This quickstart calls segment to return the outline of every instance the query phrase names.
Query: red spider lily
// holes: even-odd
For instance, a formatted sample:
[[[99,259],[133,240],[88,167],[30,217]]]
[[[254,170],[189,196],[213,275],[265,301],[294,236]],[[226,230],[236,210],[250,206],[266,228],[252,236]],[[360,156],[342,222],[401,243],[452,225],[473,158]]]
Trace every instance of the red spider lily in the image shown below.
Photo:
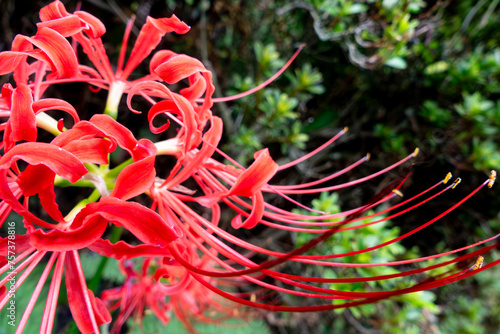
[[[80,330],[85,333],[97,332],[100,325],[111,320],[102,303],[87,288],[79,260],[77,250],[90,246],[100,239],[109,222],[126,228],[147,245],[164,246],[180,236],[176,226],[170,226],[155,212],[141,205],[126,200],[146,191],[155,180],[154,163],[155,146],[148,140],[136,140],[130,132],[107,115],[96,115],[89,121],[80,121],[73,128],[62,133],[49,144],[30,142],[17,144],[0,158],[0,195],[3,200],[2,211],[14,210],[24,218],[27,235],[17,237],[15,241],[19,255],[14,263],[7,263],[0,270],[4,274],[13,264],[18,264],[16,270],[25,270],[17,282],[16,290],[48,251],[53,252],[30,303],[19,324],[18,330],[22,331],[48,275],[57,259],[42,325],[41,332],[51,332],[57,299],[64,266],[69,306]],[[90,203],[64,218],[55,200],[54,178],[57,174],[73,183],[83,178],[91,181],[103,196],[98,203]],[[101,177],[88,171],[84,164],[108,164],[107,155],[118,146],[128,151],[134,160],[117,175],[114,189],[109,193]],[[29,211],[28,200],[33,195],[37,195],[44,210],[56,223],[47,222],[37,217]],[[20,171],[16,163],[19,158],[29,164],[24,171]],[[4,293],[0,303],[3,308],[12,295]],[[14,274],[10,273],[4,278],[0,284],[4,286]],[[3,246],[2,256],[7,256],[7,247]],[[142,171],[141,179],[136,177],[137,169]],[[22,195],[25,199],[24,204],[17,201]],[[6,244],[10,239],[6,238],[1,241]]]
[[[4,286],[16,273],[6,273],[15,264],[22,273],[17,281],[17,290],[48,252],[52,253],[18,328],[22,331],[50,271],[54,269],[40,332],[52,331],[59,290],[64,272],[70,309],[80,331],[86,333],[99,331],[98,326],[112,321],[104,304],[87,287],[78,252],[85,247],[102,255],[120,260],[126,281],[123,286],[103,292],[102,298],[110,309],[119,311],[114,330],[119,331],[128,316],[134,313],[139,321],[147,307],[166,324],[172,311],[192,330],[190,319],[215,323],[233,315],[233,308],[215,298],[222,296],[239,304],[267,310],[302,312],[333,309],[370,303],[397,295],[434,288],[468,277],[497,264],[500,260],[482,266],[482,257],[472,265],[475,258],[499,245],[483,246],[497,236],[451,251],[426,257],[388,263],[348,263],[347,257],[374,251],[412,235],[450,213],[485,186],[492,187],[496,173],[456,204],[410,232],[376,246],[338,254],[308,255],[308,251],[334,234],[368,225],[355,223],[367,218],[378,218],[368,224],[375,224],[407,214],[455,187],[458,181],[448,185],[450,176],[416,195],[397,204],[393,202],[408,176],[396,180],[363,206],[339,213],[298,214],[273,206],[264,199],[268,194],[280,196],[299,206],[306,207],[288,196],[332,191],[362,184],[409,162],[417,152],[388,167],[363,178],[332,186],[322,185],[368,161],[368,156],[323,179],[299,185],[273,185],[273,176],[316,154],[343,135],[344,130],[316,150],[295,161],[279,166],[266,148],[256,153],[254,163],[245,169],[217,149],[223,130],[222,120],[211,113],[214,89],[211,73],[196,59],[166,50],[157,51],[150,63],[150,74],[135,81],[128,81],[130,74],[156,47],[166,32],[186,33],[189,27],[174,16],[166,19],[147,19],[125,65],[125,52],[132,22],[127,27],[116,73],[112,70],[101,39],[106,30],[98,19],[82,10],[70,14],[59,0],[41,9],[37,33],[31,37],[17,35],[10,51],[0,53],[0,74],[14,73],[15,87],[4,85],[0,102],[0,115],[9,119],[0,128],[4,133],[0,163],[0,213],[4,221],[11,210],[22,216],[27,232],[16,237],[16,259],[0,267],[1,308],[11,299]],[[77,111],[65,101],[42,97],[49,85],[80,80],[98,88],[110,89],[106,112],[116,117],[117,103],[123,93],[128,93],[127,103],[130,109],[133,96],[140,95],[152,104],[147,116],[152,133],[164,132],[170,124],[155,128],[152,121],[160,115],[168,115],[180,128],[176,137],[156,144],[146,139],[137,140],[130,130],[107,115],[95,115],[88,120],[80,120]],[[330,279],[288,274],[280,271],[286,262],[325,267],[366,267],[406,265],[457,253],[477,246],[483,247],[452,260],[383,276]],[[226,207],[233,228],[256,229],[259,225],[295,233],[315,233],[318,237],[290,252],[276,251],[240,238],[221,226],[222,206]],[[408,277],[446,266],[450,269],[442,275],[428,274],[425,280],[391,291],[352,292],[321,287],[317,283],[358,283]],[[55,186],[90,186],[94,192],[64,216],[57,203]],[[127,230],[139,241],[126,239],[115,242],[102,238],[109,223]],[[326,300],[322,305],[282,305],[276,294]],[[74,125],[67,130],[44,112],[54,109],[65,111],[73,117]],[[171,155],[176,165],[165,175],[157,175],[155,160],[156,155]],[[119,147],[132,157],[120,166],[110,169],[108,156]],[[96,69],[80,64],[74,51],[79,44]],[[38,142],[38,127],[48,130],[56,136],[50,143]],[[34,215],[30,201],[38,198],[46,220]],[[177,93],[166,86],[187,79],[189,86]],[[154,203],[149,208],[133,199],[145,193]],[[139,271],[132,268],[127,261],[142,256],[143,268]],[[0,238],[0,255],[9,255],[8,238]],[[224,156],[231,164],[214,160],[215,151]],[[366,213],[383,203],[388,207],[372,214]],[[199,192],[187,188],[187,180],[194,181]],[[206,316],[214,310],[220,317]],[[332,300],[348,301],[333,304]]]
[[[0,193],[3,199],[15,211],[26,219],[31,237],[31,244],[40,249],[59,251],[87,247],[100,237],[109,221],[128,229],[141,241],[156,245],[165,245],[179,236],[176,226],[164,226],[165,222],[154,212],[136,203],[124,202],[128,199],[146,191],[154,181],[154,156],[156,150],[153,144],[147,140],[137,141],[127,129],[105,115],[95,115],[89,122],[82,121],[55,138],[50,144],[42,143],[24,143],[16,145],[0,159],[0,168],[2,172]],[[74,183],[84,177],[96,184],[96,188],[104,195],[99,202],[89,204],[74,216],[65,219],[56,206],[54,190],[54,175],[58,175]],[[122,170],[116,179],[115,187],[109,195],[98,176],[89,173],[83,163],[108,164],[107,155],[118,145],[131,153],[134,162]],[[44,209],[58,224],[48,223],[35,216],[19,203],[7,184],[6,177],[8,168],[15,167],[15,163],[19,158],[30,164],[24,171],[18,174],[16,181],[25,197],[37,194]],[[141,179],[134,176],[139,168],[142,172]],[[33,224],[51,230],[47,232],[36,228]]]
[[[148,310],[152,311],[164,325],[168,323],[173,312],[183,322],[187,329],[194,331],[193,323],[202,322],[216,324],[228,319],[236,315],[243,315],[238,305],[229,303],[218,295],[206,290],[203,286],[193,279],[187,270],[174,260],[163,260],[151,257],[143,260],[141,270],[134,270],[134,262],[127,260],[120,260],[120,268],[126,279],[122,286],[104,291],[101,295],[102,300],[107,304],[110,311],[120,309],[111,333],[118,333],[127,319],[133,315],[137,323],[142,324],[143,313]],[[193,245],[185,245],[182,255],[190,262],[201,268],[211,268],[212,261],[207,257],[199,258]],[[224,284],[222,280],[212,279],[220,284]]]
[[[158,52],[151,64],[155,64],[149,76],[133,81],[127,80],[136,67],[154,50],[166,33],[175,32],[179,34],[183,34],[189,31],[189,27],[174,15],[170,18],[156,19],[148,17],[146,24],[142,27],[128,60],[124,66],[125,53],[128,40],[133,24],[133,19],[128,23],[125,34],[116,72],[114,72],[105,50],[101,37],[107,31],[101,21],[89,13],[82,11],[76,11],[72,14],[67,11],[62,2],[57,0],[41,9],[40,16],[42,22],[37,24],[38,30],[36,35],[32,37],[17,35],[11,51],[0,53],[0,75],[14,71],[16,82],[21,83],[27,83],[28,76],[36,70],[38,75],[44,76],[47,65],[52,73],[48,75],[46,82],[41,82],[39,88],[42,92],[48,85],[64,82],[76,81],[87,82],[97,87],[106,89],[110,91],[106,109],[115,118],[120,97],[136,83],[145,80],[163,79],[170,83],[175,79],[175,68],[182,67],[188,62],[199,62],[186,56],[173,57],[162,52]],[[210,78],[211,74],[208,72],[201,77],[194,73],[191,79],[193,84],[192,88],[185,90],[185,94],[197,98],[201,96],[200,89],[213,89]],[[66,38],[72,37],[81,47],[96,69],[79,64],[75,50]],[[36,58],[37,62],[29,65],[25,62],[28,56]],[[204,105],[205,110],[210,106],[209,98]],[[204,84],[199,81],[204,79]],[[207,95],[211,95],[210,90]]]
[[[218,270],[206,270],[191,264],[182,257],[176,241],[168,246],[171,256],[190,271],[193,277],[209,289],[233,301],[246,305],[267,310],[303,312],[333,309],[361,305],[401,294],[434,288],[472,275],[471,270],[478,266],[456,272],[452,269],[444,277],[431,277],[426,281],[399,290],[378,292],[351,292],[316,287],[315,283],[356,283],[389,279],[414,275],[455,263],[461,263],[497,247],[498,242],[447,262],[390,275],[344,279],[326,279],[285,274],[271,269],[285,262],[294,262],[329,267],[361,267],[394,266],[420,262],[459,252],[496,239],[498,235],[465,247],[433,256],[389,263],[350,263],[327,261],[332,259],[341,258],[372,251],[401,240],[430,225],[451,212],[486,185],[491,186],[494,181],[494,174],[469,195],[433,219],[410,232],[379,245],[342,254],[322,255],[302,255],[308,250],[335,233],[348,229],[363,228],[366,224],[347,227],[343,226],[368,218],[382,217],[369,225],[376,224],[405,214],[458,185],[458,180],[441,190],[432,194],[441,184],[448,183],[450,176],[432,187],[413,197],[369,216],[359,217],[362,213],[396,196],[404,180],[378,199],[359,208],[337,214],[324,214],[320,216],[306,216],[285,211],[264,202],[260,193],[264,191],[281,195],[297,193],[311,193],[338,189],[358,184],[386,172],[412,158],[413,154],[394,165],[364,178],[335,186],[312,189],[302,189],[319,182],[295,186],[272,186],[266,183],[279,168],[268,155],[266,150],[256,155],[256,162],[246,170],[220,164],[210,159],[192,174],[207,196],[197,197],[169,191],[165,184],[159,184],[153,194],[161,215],[176,222],[182,228],[184,243],[193,243],[220,266]],[[239,214],[233,219],[233,227],[253,228],[258,223],[285,230],[306,233],[321,233],[319,237],[289,253],[276,252],[242,240],[217,226],[220,215],[220,199]],[[230,292],[223,291],[207,281],[207,277],[216,278],[238,277],[264,289],[309,298],[350,300],[346,303],[309,306],[281,306],[244,299]],[[212,220],[208,221],[189,207],[185,201],[196,202],[212,208]],[[256,263],[251,259],[257,255],[272,257],[263,263]],[[329,226],[325,229],[314,229],[294,227],[294,225],[316,226]],[[243,201],[240,196],[251,197],[252,204]],[[343,218],[337,224],[325,220]],[[338,176],[353,166],[333,175]],[[233,265],[228,264],[221,256],[231,261]],[[246,218],[245,222],[241,222],[240,214]],[[236,249],[246,249],[246,255]],[[277,282],[269,284],[269,278]],[[390,211],[389,217],[382,216]],[[264,294],[261,299],[266,299]]]

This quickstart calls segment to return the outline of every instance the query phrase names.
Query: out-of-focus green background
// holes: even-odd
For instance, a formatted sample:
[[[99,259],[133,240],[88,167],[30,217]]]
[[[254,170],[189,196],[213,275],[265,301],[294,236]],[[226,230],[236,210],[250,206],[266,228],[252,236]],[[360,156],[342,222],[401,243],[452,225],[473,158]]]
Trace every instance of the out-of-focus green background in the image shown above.
[[[353,238],[375,242],[409,231],[446,209],[486,179],[490,169],[500,169],[500,0],[425,1],[421,0],[299,0],[295,1],[241,0],[186,1],[164,0],[129,1],[107,0],[64,1],[70,12],[78,6],[101,19],[109,30],[103,39],[111,57],[117,57],[126,21],[132,15],[137,16],[132,41],[147,16],[163,17],[175,14],[193,28],[185,35],[167,34],[160,46],[199,58],[214,74],[217,97],[232,95],[252,88],[278,71],[302,43],[306,46],[287,72],[266,88],[246,98],[216,105],[212,111],[224,119],[224,140],[222,148],[241,163],[249,164],[255,151],[268,146],[277,162],[286,162],[315,148],[347,125],[350,131],[330,149],[282,176],[279,183],[297,183],[327,175],[348,165],[370,152],[372,159],[349,177],[362,176],[382,168],[420,148],[413,174],[404,191],[410,195],[440,180],[449,171],[464,181],[454,192],[401,220],[390,222],[376,230],[371,230],[332,241],[323,247],[349,247],[344,242]],[[498,333],[500,329],[500,270],[495,268],[474,277],[438,290],[399,298],[373,305],[344,311],[301,315],[262,314],[263,325],[273,333]],[[408,256],[424,256],[470,244],[498,233],[500,228],[498,187],[483,191],[432,227],[399,244],[382,256],[386,262]],[[0,5],[0,50],[8,50],[15,34],[34,35],[38,9],[50,1],[1,0]],[[395,171],[380,179],[341,193],[323,195],[312,205],[326,211],[351,208],[364,202],[399,174]],[[80,111],[99,107],[102,96],[89,94],[87,102],[74,106]],[[145,124],[130,124],[138,136],[147,136]],[[64,97],[80,100],[81,94],[69,87]],[[304,196],[298,199],[309,206],[313,197]],[[335,277],[338,273],[325,271],[319,275]],[[120,118],[126,120],[128,113],[124,106]],[[136,74],[147,73],[147,63]],[[298,245],[305,240],[289,238]],[[389,284],[377,288],[391,289]],[[113,283],[113,276],[104,276]]]

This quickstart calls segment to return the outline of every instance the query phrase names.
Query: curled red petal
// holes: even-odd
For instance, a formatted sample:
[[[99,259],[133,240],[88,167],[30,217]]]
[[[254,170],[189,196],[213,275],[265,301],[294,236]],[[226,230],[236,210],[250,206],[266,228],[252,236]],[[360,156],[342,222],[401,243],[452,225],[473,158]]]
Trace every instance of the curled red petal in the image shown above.
[[[162,79],[171,85],[185,78],[190,78],[190,87],[181,91],[182,95],[189,99],[192,98],[203,95],[203,85],[205,88],[203,105],[197,108],[197,114],[203,121],[209,118],[211,114],[209,111],[213,104],[212,96],[215,90],[212,80],[212,75],[199,60],[185,55],[176,55],[174,56],[167,54],[154,62],[157,67],[154,67],[152,72],[156,74]],[[205,82],[204,84],[200,82],[201,78],[200,73],[201,73]],[[160,62],[161,58],[165,61]]]
[[[168,111],[180,115],[183,123],[183,128],[180,134],[183,136],[184,148],[185,152],[199,146],[201,137],[198,127],[201,126],[200,120],[193,107],[190,101],[185,98],[181,95],[174,93],[162,84],[158,82],[151,81],[147,81],[136,84],[130,91],[127,98],[127,103],[130,107],[130,102],[133,96],[144,90],[152,90],[156,92],[161,96],[169,99],[175,103],[176,108],[169,102],[162,101],[154,105],[148,117],[151,121],[154,116],[160,113]]]
[[[3,51],[5,52],[0,52],[0,75],[4,75],[10,73],[16,69],[24,60],[21,53],[14,51]]]
[[[166,62],[171,58],[178,55],[178,54],[170,50],[160,50],[155,53],[151,59],[149,67],[151,73],[154,73],[155,69],[161,64]]]
[[[17,88],[13,92],[11,96],[12,101],[11,104],[11,115],[9,119],[12,131],[11,135],[13,141],[17,142],[22,140],[29,141],[36,141],[37,136],[36,117],[32,107],[33,102],[32,91],[26,84],[19,84]]]
[[[204,65],[198,60],[192,57],[183,54],[179,54],[168,58],[168,60],[160,64],[154,69],[154,73],[155,73],[162,79],[169,84],[173,84],[198,72],[205,72],[207,71]]]
[[[103,137],[107,135],[91,123],[87,121],[80,121],[72,128],[63,132],[53,139],[51,143],[60,147],[64,147],[74,141],[81,140]],[[116,147],[116,142],[113,138],[109,138],[113,145],[111,151],[114,151]]]
[[[245,221],[242,222],[241,215],[237,215],[231,222],[232,227],[236,229],[241,228],[245,228],[250,229],[255,227],[261,220],[263,216],[264,210],[264,201],[263,196],[261,191],[257,191],[252,197],[252,210],[250,214]]]
[[[17,84],[22,83],[28,84],[29,80],[29,66],[26,60],[27,60],[28,54],[18,53],[17,57],[20,61],[18,65],[14,68],[14,79]],[[21,35],[16,35],[12,44],[11,51],[18,51],[30,53],[34,49],[32,44],[28,41]],[[43,57],[37,58],[42,59]]]
[[[1,100],[4,104],[5,102],[5,109],[11,110],[11,97],[14,91],[14,90],[13,86],[9,83],[7,83],[2,86],[1,90],[2,98]],[[1,52],[0,54],[1,56]]]
[[[228,196],[235,195],[251,197],[255,192],[259,190],[274,176],[278,169],[278,164],[270,157],[268,149],[264,149],[255,153],[256,160],[251,164],[251,166],[241,173],[238,177],[235,183],[229,191]]]
[[[0,53],[0,75],[6,74],[16,70],[19,66],[26,63],[26,56],[30,56],[47,63],[58,78],[67,78],[76,76],[79,72],[78,60],[69,42],[59,33],[49,28],[43,27],[39,29],[34,37],[29,37],[21,35],[16,35],[16,49],[13,48],[13,51],[7,51]],[[22,76],[19,72],[17,78],[22,78],[23,82],[27,77],[25,72]],[[35,50],[26,43],[27,41],[39,49]]]
[[[25,39],[25,36],[21,35],[16,35],[12,43],[12,51],[0,52],[0,76],[14,71],[14,76],[16,83],[27,83],[28,81],[27,64],[26,59],[33,49],[33,45]],[[36,57],[35,55],[32,56]]]
[[[142,27],[132,50],[128,61],[122,75],[123,79],[127,78],[132,72],[156,47],[160,43],[161,39],[166,33],[175,32],[179,34],[183,34],[189,31],[190,27],[180,20],[173,14],[172,17],[168,18],[155,19],[147,16],[146,24]]]
[[[190,86],[186,88],[180,90],[181,95],[188,99],[189,100],[194,100],[200,98],[205,92],[207,88],[207,83],[204,77],[199,73],[195,73],[189,77],[189,80]]]
[[[48,187],[53,185],[54,181],[55,173],[51,169],[44,165],[28,165],[24,171],[17,177],[16,181],[22,191],[24,196],[32,196],[38,193]]]
[[[88,163],[93,163],[107,165],[108,163],[108,154],[113,151],[113,144],[111,141],[101,138],[92,138],[84,140],[75,140],[63,146],[64,150],[70,152],[78,158],[81,162]]]
[[[64,5],[61,1],[57,0],[41,8],[39,15],[41,21],[45,21],[52,20],[64,17],[70,15],[67,11]]]
[[[131,155],[132,155],[134,161],[142,160],[143,159],[147,157],[156,155],[157,151],[157,149],[154,143],[147,139],[143,138],[138,141],[136,146],[132,151]]]
[[[178,113],[178,108],[174,101],[168,100],[164,100],[160,101],[151,107],[148,113],[148,119],[151,132],[158,134],[165,131],[169,127],[170,123],[167,119],[166,123],[159,127],[154,127],[153,122],[156,116],[169,112],[174,113]]]
[[[50,110],[60,110],[65,112],[72,116],[75,124],[79,122],[80,120],[79,116],[77,112],[73,106],[67,102],[63,100],[52,98],[43,99],[33,102],[33,109],[36,115],[41,112],[46,112]]]
[[[41,143],[32,143],[31,142],[18,144],[0,158],[0,168],[3,169],[9,168],[14,161],[21,159],[33,165],[45,165],[57,174],[73,183],[79,180],[82,176],[86,174],[87,170],[83,164],[72,154],[53,144]]]
[[[125,167],[118,176],[113,190],[110,196],[126,200],[139,195],[143,193],[151,187],[154,182],[156,174],[154,166],[155,161],[155,157],[154,155],[133,163]]]
[[[205,134],[202,148],[192,156],[184,162],[179,159],[179,163],[184,163],[184,168],[177,174],[171,174],[168,179],[167,187],[170,188],[177,184],[180,184],[192,175],[193,171],[197,169],[205,163],[213,154],[222,136],[223,126],[222,118],[217,117],[213,117],[211,127]],[[175,172],[176,168],[174,167],[172,171]]]
[[[151,22],[156,28],[164,33],[176,32],[178,34],[184,34],[191,30],[189,26],[174,15],[169,18],[163,18],[155,19],[149,16],[146,20]]]
[[[79,73],[78,61],[71,45],[62,35],[52,29],[43,27],[44,28],[39,29],[36,35],[32,38],[24,37],[29,41],[45,53],[50,60],[49,66],[51,66],[52,72],[56,73],[58,78],[67,78],[75,76]]]
[[[104,25],[99,19],[87,12],[83,11],[77,11],[73,13],[78,16],[85,24],[85,28],[84,30],[87,35],[91,38],[95,39],[99,38],[106,33],[106,29]]]
[[[29,231],[30,239],[31,244],[39,250],[56,251],[65,251],[82,249],[93,243],[102,236],[107,226],[107,221],[101,217],[97,216],[93,216],[82,225],[75,229],[69,230],[62,230],[54,229],[46,232],[40,229],[33,229]]]
[[[137,141],[130,130],[116,121],[108,115],[102,114],[97,114],[90,119],[90,123],[96,127],[103,132],[106,136],[111,138],[117,142],[119,146],[125,149],[132,155],[134,150],[137,145]]]
[[[7,171],[8,170],[4,169],[0,171],[0,198],[12,208],[16,212],[21,215],[25,218],[25,225],[34,223],[41,226],[52,228],[51,224],[49,224],[37,217],[27,210],[24,206],[19,203],[18,199],[12,192],[7,181]]]
[[[165,246],[182,235],[180,229],[174,224],[170,224],[162,219],[160,215],[148,208],[138,203],[132,202],[128,202],[112,197],[102,197],[100,201],[96,203],[90,203],[76,216],[73,223],[77,228],[80,224],[85,225],[87,220],[95,216],[99,216],[112,223],[118,226],[123,226],[140,240],[145,243],[158,246]]]
[[[82,31],[84,27],[79,17],[75,15],[69,15],[67,16],[38,23],[37,24],[38,29],[44,28],[49,28],[56,31],[63,36],[66,37],[72,36]]]

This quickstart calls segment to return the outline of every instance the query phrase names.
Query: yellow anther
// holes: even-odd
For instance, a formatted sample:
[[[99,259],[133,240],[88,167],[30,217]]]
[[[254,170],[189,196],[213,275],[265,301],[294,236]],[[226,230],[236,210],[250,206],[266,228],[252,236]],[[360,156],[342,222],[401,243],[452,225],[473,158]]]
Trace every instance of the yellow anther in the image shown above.
[[[453,183],[451,189],[455,189],[456,186],[461,182],[461,178],[457,178]]]
[[[403,193],[399,190],[398,189],[394,189],[393,191],[392,189],[392,192],[401,197],[403,197]]]
[[[452,173],[448,172],[443,181],[443,184],[445,184],[449,182],[449,181],[452,177]]]
[[[483,256],[479,256],[476,261],[471,270],[476,270],[480,269],[483,265],[484,261],[484,257]]]
[[[344,131],[345,134],[348,130],[348,127],[346,127],[348,126],[344,127],[343,131]]]
[[[369,161],[371,157],[371,154],[369,153],[367,153],[365,159],[365,161]]]
[[[489,188],[493,188],[492,187],[496,179],[497,174],[495,170],[491,170],[489,179],[488,186]]]
[[[251,294],[250,299],[251,302],[255,302],[256,300],[256,295],[255,294]]]
[[[419,148],[416,148],[413,154],[413,157],[416,157],[417,156],[419,152]]]

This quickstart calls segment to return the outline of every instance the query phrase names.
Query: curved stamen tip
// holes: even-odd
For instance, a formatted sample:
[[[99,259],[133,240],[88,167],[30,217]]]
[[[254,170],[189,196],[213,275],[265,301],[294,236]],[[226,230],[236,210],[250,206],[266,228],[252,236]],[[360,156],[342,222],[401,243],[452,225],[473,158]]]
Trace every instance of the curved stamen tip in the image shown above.
[[[484,257],[483,256],[479,256],[476,261],[474,265],[472,266],[471,270],[476,270],[480,269],[483,265],[484,261]]]
[[[57,123],[57,129],[61,132],[65,131],[64,130],[64,127],[63,118],[61,118]]]
[[[419,148],[417,147],[414,152],[413,155],[413,157],[416,157],[417,156],[419,152]]]
[[[460,185],[461,179],[462,178],[457,178],[453,183],[451,187],[451,189],[455,189],[455,188],[459,183]]]
[[[452,177],[452,173],[450,172],[448,172],[443,181],[443,184],[447,184]]]
[[[492,188],[492,187],[495,182],[497,174],[495,170],[491,170],[489,179],[488,183],[488,187],[491,188]]]
[[[306,47],[307,44],[306,43],[303,43],[299,44],[298,48],[301,49],[305,47]]]
[[[345,134],[347,132],[349,128],[347,126],[346,127],[345,126],[343,130]]]
[[[402,192],[400,190],[396,189],[392,190],[392,192],[401,197],[404,197]]]
[[[365,157],[365,161],[369,161],[371,157],[371,154],[369,153],[367,153]]]

